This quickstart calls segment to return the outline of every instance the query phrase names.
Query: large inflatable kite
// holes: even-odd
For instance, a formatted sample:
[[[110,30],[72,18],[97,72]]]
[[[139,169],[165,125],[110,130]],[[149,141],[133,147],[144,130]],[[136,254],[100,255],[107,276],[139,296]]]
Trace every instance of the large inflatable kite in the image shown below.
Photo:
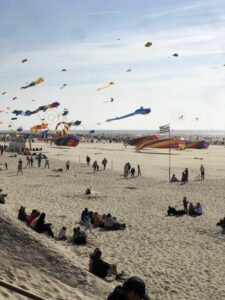
[[[75,136],[66,136],[62,137],[59,137],[54,140],[55,144],[58,146],[65,146],[76,147],[79,143],[79,137]]]
[[[128,141],[128,144],[132,146],[136,146],[148,141],[157,139],[159,138],[155,135],[151,135],[149,136],[145,136],[136,138]]]
[[[40,111],[47,111],[45,110],[50,109],[58,107],[61,104],[57,102],[53,102],[52,104],[40,106],[39,108],[33,111],[26,110],[28,111],[16,110],[12,111],[12,113],[18,116],[19,115],[30,116],[30,115],[38,113]]]
[[[29,84],[26,86],[20,88],[21,90],[24,89],[34,86],[43,82],[45,80],[43,79],[45,78],[41,77],[39,78],[35,81],[33,81]]]
[[[30,129],[33,133],[34,130],[36,134],[37,133],[39,129],[40,130],[48,128],[48,124],[44,123],[40,124],[42,125],[38,125],[34,126]]]
[[[56,125],[55,132],[57,135],[62,136],[66,135],[70,127],[75,126],[79,126],[81,123],[81,121],[76,121],[74,122],[68,122],[70,123],[64,122],[60,122]]]
[[[130,114],[119,117],[118,117],[111,119],[106,120],[106,122],[110,122],[116,120],[118,120],[130,117],[136,115],[140,115],[138,114],[144,115],[148,114],[152,111],[151,110],[150,108],[145,108],[141,107],[141,108]]]

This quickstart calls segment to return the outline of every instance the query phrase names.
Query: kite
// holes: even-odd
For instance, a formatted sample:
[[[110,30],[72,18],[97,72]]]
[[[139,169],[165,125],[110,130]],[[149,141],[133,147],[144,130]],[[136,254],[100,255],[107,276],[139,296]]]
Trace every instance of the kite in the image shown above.
[[[101,125],[100,121],[99,123],[98,121],[97,125]]]
[[[131,72],[133,70],[131,69],[127,69],[126,72]]]
[[[199,117],[196,117],[195,120],[198,121],[199,121]]]
[[[13,126],[12,125],[8,125],[9,128]]]
[[[118,117],[111,119],[106,120],[106,122],[110,122],[116,120],[118,120],[130,117],[136,115],[140,115],[138,114],[144,115],[148,114],[152,111],[151,110],[150,108],[146,108],[140,107],[141,108],[137,110],[130,114],[119,117]]]
[[[5,91],[1,93],[1,95],[5,95],[7,92],[6,93]]]
[[[32,102],[33,100],[33,102],[37,100],[33,99]]]
[[[151,42],[147,42],[145,45],[145,47],[149,48],[150,46],[151,48],[152,44]]]
[[[40,124],[42,125],[38,125],[31,127],[33,128],[30,128],[31,131],[35,131],[36,134],[38,131],[39,130],[46,129],[48,126],[48,124],[44,123]]]
[[[62,116],[64,116],[68,115],[69,111],[68,109],[64,109],[63,114],[62,112]]]
[[[23,129],[24,128],[20,127],[16,130],[19,132],[23,131]]]
[[[68,70],[65,69],[60,70],[64,72]]]
[[[186,146],[186,142],[184,138],[182,136],[179,141],[179,145],[178,143],[179,147],[179,149],[184,150]]]
[[[60,122],[56,125],[55,132],[56,134],[60,136],[66,135],[70,127],[68,123],[64,122]],[[60,126],[63,125],[63,129],[62,130],[58,130],[59,125]]]
[[[68,85],[66,84],[64,84],[59,88],[62,89]]]
[[[81,121],[77,120],[78,121],[68,123],[70,127],[73,126],[79,126],[81,123]]]
[[[76,147],[79,143],[79,137],[75,136],[67,136],[63,137],[59,137],[54,140],[55,145],[60,146],[65,146]]]
[[[13,118],[10,119],[12,120],[17,120],[17,118],[15,117]]]
[[[52,104],[40,106],[39,108],[33,111],[28,111],[30,110],[25,111],[19,110],[14,110],[12,113],[18,116],[19,115],[30,116],[30,115],[38,113],[40,111],[44,111],[44,112],[48,109],[52,109],[57,107],[61,104],[57,102],[53,102]]]
[[[4,111],[0,110],[0,113]]]
[[[18,97],[13,97],[12,100],[16,100],[17,98]]]
[[[110,100],[108,101],[102,101],[105,103],[112,103],[114,100],[114,98],[110,98]]]
[[[6,107],[6,109],[10,110],[10,107]]]
[[[28,59],[24,59],[20,62],[24,63],[28,61]]]
[[[116,84],[113,82],[109,82],[109,84],[104,87],[96,89],[98,90],[96,91],[99,91],[106,88],[111,87],[109,86]]]
[[[29,84],[26,86],[20,88],[21,90],[24,89],[34,86],[43,82],[44,82],[44,78],[42,77],[39,78],[35,81],[33,81]]]
[[[180,56],[176,53],[175,53],[171,56],[176,57]]]
[[[95,130],[91,130],[90,129],[89,134],[94,134],[95,132]]]
[[[179,120],[183,120],[184,118],[184,116],[182,114],[179,118]]]

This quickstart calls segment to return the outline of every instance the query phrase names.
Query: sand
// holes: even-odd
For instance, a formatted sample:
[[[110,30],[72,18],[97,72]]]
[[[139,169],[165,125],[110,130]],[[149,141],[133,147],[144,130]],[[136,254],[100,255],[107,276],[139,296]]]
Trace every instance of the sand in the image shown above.
[[[152,149],[137,154],[131,146],[125,149],[123,144],[82,144],[75,148],[57,147],[41,144],[33,146],[42,146],[50,161],[50,169],[37,168],[36,160],[33,169],[26,168],[23,175],[16,176],[18,158],[9,158],[7,152],[0,159],[1,163],[8,161],[9,171],[1,170],[1,186],[8,195],[5,205],[0,205],[1,227],[1,254],[0,267],[2,271],[0,278],[12,282],[18,286],[25,285],[29,290],[49,299],[107,299],[107,294],[119,283],[110,278],[106,282],[88,273],[88,261],[90,253],[98,246],[102,249],[104,259],[108,262],[117,264],[119,271],[124,270],[128,276],[137,275],[145,280],[151,299],[223,299],[225,292],[224,280],[225,272],[225,260],[224,256],[225,244],[224,237],[220,227],[215,226],[219,219],[225,216],[225,197],[224,193],[225,165],[224,146],[211,146],[206,150],[172,151],[171,160],[172,172],[180,177],[184,168],[189,167],[189,183],[184,185],[176,183],[168,184],[168,155],[166,150]],[[68,236],[72,236],[72,230],[80,218],[81,211],[86,207],[101,214],[109,212],[121,222],[127,224],[126,231],[106,232],[101,229],[94,229],[92,233],[88,233],[88,245],[79,247],[66,242],[60,242],[36,233],[17,220],[18,209],[22,205],[26,206],[27,214],[34,208],[46,213],[46,221],[53,223],[53,230],[56,236],[63,225],[68,228]],[[201,202],[204,214],[200,217],[193,217],[186,215],[182,217],[167,217],[166,212],[169,204],[181,210],[183,196],[195,204]],[[123,164],[128,161],[135,167],[140,164],[143,176],[132,179],[124,180],[122,176]],[[87,153],[93,162],[96,158],[100,164],[105,156],[108,161],[107,169],[94,173],[92,168],[86,166],[85,159]],[[199,174],[200,163],[205,165],[206,175],[205,181],[194,181],[195,176]],[[58,175],[51,169],[64,168],[67,158],[71,163],[71,170]],[[84,195],[85,189],[91,185],[93,192],[91,196]],[[9,293],[5,289],[0,288],[0,295]],[[11,293],[8,299],[23,299],[14,297]],[[24,162],[26,157],[20,156]]]

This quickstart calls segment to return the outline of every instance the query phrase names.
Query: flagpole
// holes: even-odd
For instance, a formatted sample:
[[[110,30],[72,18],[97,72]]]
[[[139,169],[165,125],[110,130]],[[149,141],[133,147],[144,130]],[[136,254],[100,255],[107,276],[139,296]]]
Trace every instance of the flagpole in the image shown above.
[[[171,177],[170,175],[171,169],[171,154],[170,139],[170,125],[169,128],[169,182]]]

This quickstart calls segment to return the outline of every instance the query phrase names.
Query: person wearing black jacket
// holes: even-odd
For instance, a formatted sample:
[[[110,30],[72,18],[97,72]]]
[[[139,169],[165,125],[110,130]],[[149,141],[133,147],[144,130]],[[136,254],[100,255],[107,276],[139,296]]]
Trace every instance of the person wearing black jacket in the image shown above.
[[[18,219],[24,222],[28,221],[27,220],[27,216],[25,211],[25,207],[21,206],[18,213]]]
[[[54,237],[54,235],[51,229],[51,223],[45,223],[45,213],[42,213],[39,218],[35,226],[35,230],[39,233],[43,233],[46,232],[52,237]]]

